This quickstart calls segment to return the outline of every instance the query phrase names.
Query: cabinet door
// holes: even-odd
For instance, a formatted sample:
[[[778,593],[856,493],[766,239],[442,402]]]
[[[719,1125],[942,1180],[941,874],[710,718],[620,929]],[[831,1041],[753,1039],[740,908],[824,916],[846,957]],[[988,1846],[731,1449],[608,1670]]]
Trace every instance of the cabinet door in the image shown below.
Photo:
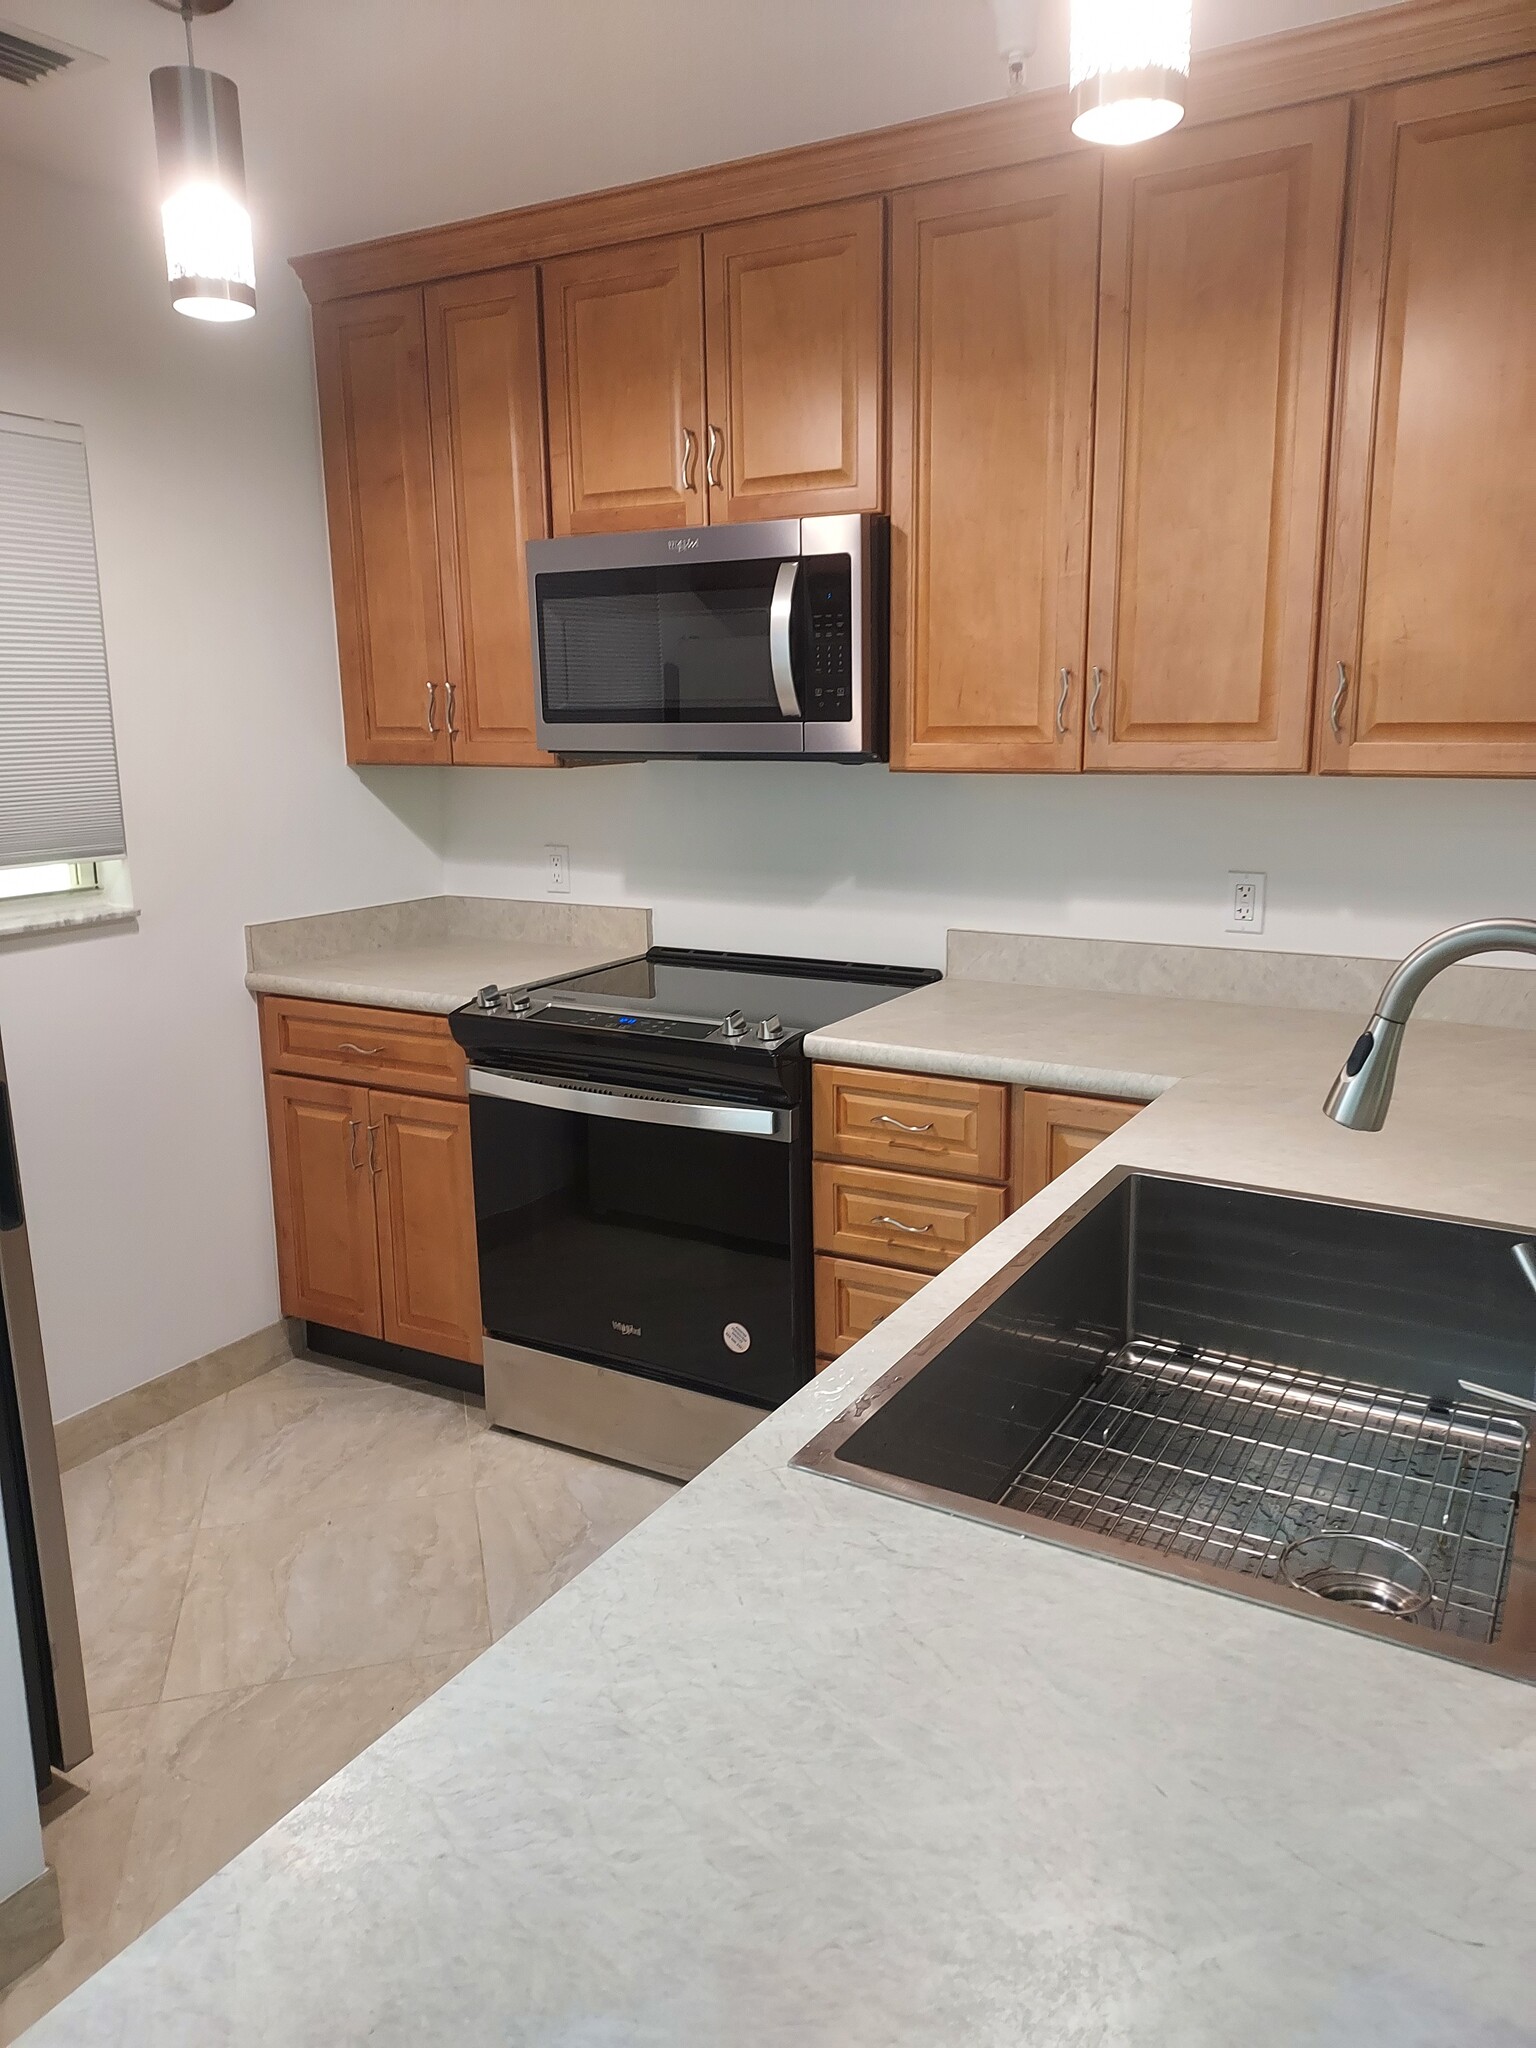
[[[382,1293],[383,1335],[393,1342],[479,1364],[483,1356],[468,1105],[374,1091],[370,1095],[370,1158],[378,1183],[378,1251]]]
[[[709,413],[705,465],[711,522],[880,510],[882,461],[883,203],[876,199],[735,225],[706,233],[704,247]]]
[[[448,699],[444,712],[455,761],[491,765],[551,765],[535,740],[534,689],[524,552],[526,541],[547,536],[546,469],[536,273],[525,267],[431,286],[426,293],[426,324]]]
[[[1081,757],[1089,467],[1091,454],[1100,162],[1085,154],[898,195],[892,216],[892,765],[898,769],[1076,771]]]
[[[1318,762],[1323,772],[1480,775],[1536,775],[1536,296],[1536,58],[1440,78],[1374,95],[1365,104],[1356,171],[1331,542],[1330,587],[1319,673]]]
[[[281,1305],[287,1315],[370,1336],[381,1336],[379,1277],[373,1189],[367,1158],[368,1093],[361,1088],[274,1074],[266,1084]]]
[[[449,760],[442,611],[440,597],[422,293],[405,289],[324,304],[315,310],[315,346],[336,615],[348,758],[355,762],[424,762]]]
[[[704,380],[701,243],[696,235],[573,256],[542,269],[553,526],[562,535],[703,524],[707,518],[703,460]]]
[[[1135,1102],[1015,1089],[1014,1201],[1023,1203],[1093,1150],[1102,1140],[1130,1120],[1145,1105]]]
[[[1295,772],[1307,768],[1342,208],[1349,123],[1348,103],[1332,102],[1183,131],[1105,163],[1089,650],[1090,714],[1084,761],[1089,768]]]

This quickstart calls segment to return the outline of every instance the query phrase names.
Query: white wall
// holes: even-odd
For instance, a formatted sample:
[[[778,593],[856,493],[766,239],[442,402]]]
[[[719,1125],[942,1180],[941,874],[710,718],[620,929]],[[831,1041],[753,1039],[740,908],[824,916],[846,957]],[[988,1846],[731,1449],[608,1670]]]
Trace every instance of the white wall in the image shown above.
[[[152,215],[117,210],[102,196],[5,165],[0,176],[0,410],[62,417],[85,426],[138,930],[0,945],[0,1008],[56,1415],[66,1416],[270,1322],[278,1314],[254,1005],[242,987],[245,922],[433,891],[440,883],[434,779],[376,770],[366,782],[344,764],[307,318],[296,281],[276,262],[265,267],[260,318],[236,329],[203,328],[170,311]]]
[[[1529,782],[1354,781],[1314,778],[912,776],[828,765],[677,763],[551,771],[456,771],[449,780],[445,840],[449,889],[539,896],[545,889],[544,843],[568,844],[576,899],[653,906],[658,940],[939,965],[947,926],[1214,945],[1242,945],[1396,958],[1436,928],[1476,915],[1536,914],[1536,797]],[[1269,911],[1262,938],[1232,938],[1222,930],[1227,871],[1266,871]]]
[[[0,1541],[0,1903],[41,1874],[44,1864],[9,1558],[5,1544]]]

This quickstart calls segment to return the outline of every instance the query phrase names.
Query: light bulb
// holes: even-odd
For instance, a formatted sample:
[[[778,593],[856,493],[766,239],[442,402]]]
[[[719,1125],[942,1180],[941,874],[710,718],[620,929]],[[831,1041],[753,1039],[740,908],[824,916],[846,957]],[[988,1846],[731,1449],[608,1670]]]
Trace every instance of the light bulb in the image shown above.
[[[1118,147],[1145,140],[1171,129],[1183,118],[1191,48],[1191,0],[1071,0],[1070,78],[1074,105],[1073,132],[1086,140]]]

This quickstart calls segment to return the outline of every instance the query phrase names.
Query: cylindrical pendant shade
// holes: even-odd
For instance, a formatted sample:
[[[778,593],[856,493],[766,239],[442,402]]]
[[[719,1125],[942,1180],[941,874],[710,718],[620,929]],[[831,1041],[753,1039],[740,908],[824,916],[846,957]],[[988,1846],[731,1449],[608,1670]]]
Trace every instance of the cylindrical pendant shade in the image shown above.
[[[1085,140],[1114,145],[1133,143],[1167,131],[1183,118],[1191,52],[1191,0],[1071,0],[1070,78],[1073,96],[1073,131]]]
[[[242,139],[237,91],[230,78],[191,65],[159,67],[151,73],[152,102],[160,173],[167,267],[173,306],[182,313],[207,320],[227,321],[249,318],[256,309],[254,259],[250,218],[246,206]]]

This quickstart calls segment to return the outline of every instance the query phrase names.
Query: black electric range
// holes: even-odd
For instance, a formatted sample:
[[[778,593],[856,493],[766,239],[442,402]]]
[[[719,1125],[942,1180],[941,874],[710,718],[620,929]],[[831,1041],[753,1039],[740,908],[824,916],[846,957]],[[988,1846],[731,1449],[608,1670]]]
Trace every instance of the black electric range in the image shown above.
[[[810,1141],[804,1037],[938,977],[936,971],[656,947],[642,957],[521,989],[485,989],[450,1020],[468,1063],[487,1408],[492,1423],[679,1477],[693,1474],[814,1373]]]

